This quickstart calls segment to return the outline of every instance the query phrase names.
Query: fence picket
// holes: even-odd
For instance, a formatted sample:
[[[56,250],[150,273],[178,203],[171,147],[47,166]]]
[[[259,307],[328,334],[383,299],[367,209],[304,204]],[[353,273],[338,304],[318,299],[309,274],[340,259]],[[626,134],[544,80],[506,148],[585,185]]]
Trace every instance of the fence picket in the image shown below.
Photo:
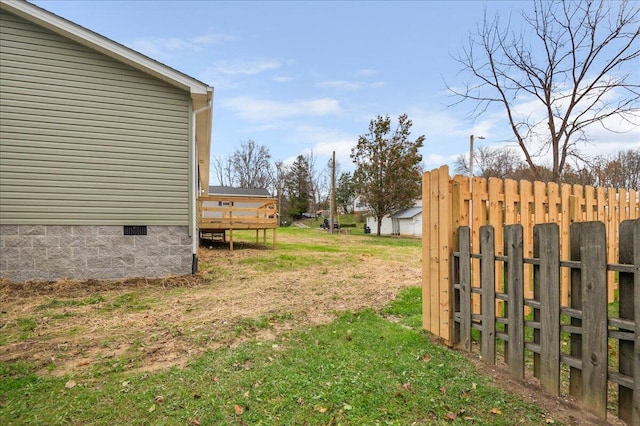
[[[534,333],[534,343],[540,344],[540,354],[534,354],[534,370],[540,379],[543,389],[555,396],[560,395],[560,276],[558,272],[560,268],[559,243],[559,228],[557,224],[540,224],[534,226],[534,257],[541,259],[539,265],[534,266],[534,298],[541,303],[540,309],[534,310],[534,318],[540,325],[539,333]]]
[[[619,315],[621,319],[632,320],[636,319],[635,308],[635,303],[638,299],[634,296],[634,274],[626,272],[619,272]],[[624,264],[634,264],[634,221],[625,221],[621,223],[620,230],[619,250],[620,254],[619,261]],[[622,340],[619,343],[619,372],[630,377],[634,376],[634,341]],[[618,405],[619,417],[627,422],[631,422],[633,414],[633,398],[634,390],[622,385],[618,385],[619,394]]]
[[[508,296],[507,307],[508,361],[509,369],[510,373],[520,379],[524,379],[524,306],[523,281],[524,267],[523,258],[523,234],[521,225],[516,224],[505,226],[505,240],[504,249],[507,257],[506,274],[505,278]]]
[[[472,319],[471,304],[471,286],[470,239],[470,231],[469,227],[462,227],[458,229],[459,251],[460,255],[458,260],[459,274],[458,273],[460,288],[457,296],[460,319],[458,337],[458,346],[467,351],[471,351],[471,323]]]
[[[496,347],[495,336],[496,328],[495,323],[496,309],[495,305],[496,301],[495,296],[495,271],[494,230],[492,226],[484,226],[480,227],[480,251],[482,255],[480,262],[481,300],[482,336],[481,337],[481,355],[485,361],[495,365],[496,355]]]
[[[583,356],[582,369],[583,390],[582,399],[585,409],[602,418],[606,417],[607,385],[607,265],[605,229],[604,224],[600,222],[585,222],[572,225],[581,228],[580,258],[582,267],[581,274],[582,308],[582,352]]]

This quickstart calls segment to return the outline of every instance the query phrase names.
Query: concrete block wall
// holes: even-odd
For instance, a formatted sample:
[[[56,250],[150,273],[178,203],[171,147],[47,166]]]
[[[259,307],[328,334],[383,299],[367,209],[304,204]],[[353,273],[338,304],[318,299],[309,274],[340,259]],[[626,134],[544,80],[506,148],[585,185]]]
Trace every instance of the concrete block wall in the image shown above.
[[[131,277],[158,277],[170,275],[182,275],[191,273],[192,262],[191,239],[186,226],[147,226],[147,235],[124,236],[123,226],[63,226],[41,225],[0,225],[0,277],[19,282],[38,280],[83,279],[115,279]]]

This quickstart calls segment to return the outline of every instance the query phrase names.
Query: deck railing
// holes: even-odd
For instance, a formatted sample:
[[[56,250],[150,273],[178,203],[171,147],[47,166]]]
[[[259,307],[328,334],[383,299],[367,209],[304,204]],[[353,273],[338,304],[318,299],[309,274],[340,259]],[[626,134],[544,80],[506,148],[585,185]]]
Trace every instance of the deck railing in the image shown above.
[[[277,203],[275,199],[271,198],[260,198],[224,196],[215,196],[211,195],[198,198],[198,210],[199,226],[200,230],[221,230],[244,229],[275,229],[277,226]]]

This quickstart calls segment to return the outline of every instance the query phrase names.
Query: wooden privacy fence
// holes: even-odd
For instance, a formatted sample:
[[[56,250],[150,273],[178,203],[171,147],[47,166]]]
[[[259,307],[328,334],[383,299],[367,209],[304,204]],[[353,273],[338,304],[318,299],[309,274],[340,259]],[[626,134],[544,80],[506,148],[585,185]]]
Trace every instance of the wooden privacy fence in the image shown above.
[[[484,361],[495,365],[497,343],[504,342],[504,358],[512,375],[524,379],[527,356],[533,357],[532,370],[544,389],[556,396],[561,393],[561,369],[569,371],[568,392],[577,398],[582,408],[602,418],[606,419],[609,382],[617,386],[618,417],[633,425],[640,425],[640,220],[622,222],[619,231],[619,259],[617,263],[608,263],[605,225],[601,222],[573,223],[569,229],[569,258],[561,258],[560,229],[557,224],[534,225],[533,236],[534,253],[532,258],[524,255],[524,226],[516,224],[504,226],[504,255],[497,255],[494,242],[497,229],[483,225],[479,230],[480,240],[479,253],[472,252],[469,226],[459,228],[457,238],[459,249],[452,256],[453,322],[453,344],[467,351],[472,351],[472,328],[480,331],[480,352]],[[617,309],[610,308],[607,302],[607,271],[618,275],[620,297]],[[569,306],[563,307],[560,302],[560,276],[565,269],[570,275],[571,296]],[[524,295],[525,265],[531,265],[534,285],[531,298]],[[481,313],[473,313],[472,294],[477,294],[481,300]],[[497,272],[502,270],[505,284],[504,291],[496,291]],[[472,287],[472,275],[480,276],[480,287]],[[471,259],[479,259],[479,269],[472,268]],[[503,301],[502,309],[496,310],[496,300]],[[525,317],[525,307],[529,307],[533,313]]]
[[[476,178],[470,179],[464,175],[450,178],[448,167],[444,166],[423,174],[422,188],[423,212],[423,327],[451,344],[451,322],[450,259],[452,252],[457,251],[457,231],[460,226],[470,226],[471,251],[476,251],[480,243],[479,226],[490,225],[495,227],[494,248],[496,255],[504,255],[503,225],[518,224],[523,225],[523,242],[524,256],[533,257],[533,224],[556,223],[559,227],[561,258],[569,258],[569,229],[571,222],[600,221],[605,225],[608,261],[612,263],[618,256],[618,226],[624,220],[640,218],[640,192],[586,186],[537,182]],[[569,271],[563,269],[560,280],[560,298],[562,306],[568,306],[571,292]],[[533,292],[532,265],[525,264],[523,294],[530,299]],[[613,301],[616,287],[613,271],[608,271],[607,299]],[[473,295],[473,312],[480,312],[480,297]],[[503,289],[502,271],[498,270],[496,279],[498,291]],[[477,288],[480,284],[478,273],[472,276],[472,286]],[[479,259],[472,259],[471,269],[479,270]]]

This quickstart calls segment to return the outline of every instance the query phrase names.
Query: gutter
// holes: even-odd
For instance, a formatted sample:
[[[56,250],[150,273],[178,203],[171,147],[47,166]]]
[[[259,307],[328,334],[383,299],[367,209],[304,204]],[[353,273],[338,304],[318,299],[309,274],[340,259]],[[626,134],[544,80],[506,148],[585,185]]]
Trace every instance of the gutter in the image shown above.
[[[197,224],[197,199],[199,195],[199,182],[198,159],[196,133],[196,118],[198,114],[212,108],[212,99],[209,99],[206,105],[193,111],[192,112],[192,138],[191,163],[193,168],[192,173],[192,177],[193,181],[192,186],[191,208],[192,214],[191,220],[192,238],[192,264],[191,273],[194,274],[198,272],[198,262],[197,251],[199,243],[199,232]]]

